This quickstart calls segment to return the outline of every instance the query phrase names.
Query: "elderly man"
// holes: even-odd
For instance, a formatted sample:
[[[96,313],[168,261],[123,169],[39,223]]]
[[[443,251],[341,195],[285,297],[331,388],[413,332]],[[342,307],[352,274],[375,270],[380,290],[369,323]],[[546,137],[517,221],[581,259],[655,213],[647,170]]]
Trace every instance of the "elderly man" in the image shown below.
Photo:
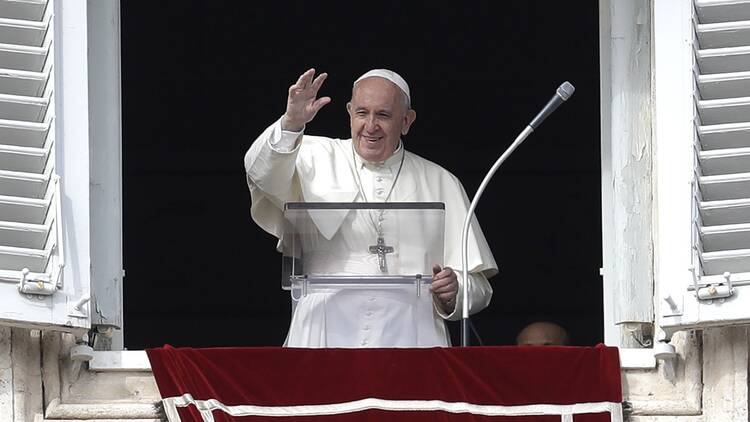
[[[468,209],[468,199],[458,179],[439,166],[405,150],[401,137],[407,134],[417,115],[411,106],[410,90],[403,78],[391,70],[379,69],[368,72],[354,82],[351,100],[347,105],[351,129],[351,139],[341,140],[304,134],[305,127],[331,99],[317,95],[328,74],[323,73],[315,77],[315,69],[309,69],[289,88],[286,111],[283,116],[260,135],[245,155],[245,167],[252,200],[251,216],[258,225],[281,240],[283,236],[283,203],[291,202],[445,202],[445,246],[444,261],[433,266],[433,281],[430,287],[431,295],[394,298],[392,294],[351,291],[331,291],[311,293],[301,298],[295,307],[285,345],[291,347],[419,347],[448,346],[449,338],[444,319],[459,320],[463,297],[457,293],[464,282],[453,269],[461,266],[460,248],[462,224]],[[469,237],[469,307],[472,314],[489,305],[492,291],[487,279],[498,271],[479,225],[475,221]]]

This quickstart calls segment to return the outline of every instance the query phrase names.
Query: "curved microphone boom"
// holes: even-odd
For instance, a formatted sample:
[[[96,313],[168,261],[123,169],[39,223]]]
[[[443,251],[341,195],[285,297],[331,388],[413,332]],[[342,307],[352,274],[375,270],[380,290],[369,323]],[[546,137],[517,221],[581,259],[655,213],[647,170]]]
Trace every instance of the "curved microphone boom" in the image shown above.
[[[480,198],[488,183],[500,166],[521,143],[553,112],[565,101],[569,99],[573,94],[575,90],[574,86],[567,81],[560,85],[550,101],[545,106],[524,129],[494,164],[480,185],[472,201],[464,222],[464,226],[462,234],[462,278],[463,282],[462,289],[462,313],[461,336],[461,343],[464,347],[469,345],[469,328],[468,267],[468,234],[475,208]]]

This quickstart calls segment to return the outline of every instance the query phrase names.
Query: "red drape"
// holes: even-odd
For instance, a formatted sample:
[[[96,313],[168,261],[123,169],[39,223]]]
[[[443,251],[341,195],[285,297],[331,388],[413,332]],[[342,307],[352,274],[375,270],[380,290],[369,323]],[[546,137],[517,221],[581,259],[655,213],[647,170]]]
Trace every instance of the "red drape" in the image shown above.
[[[511,412],[519,406],[606,403],[619,404],[622,398],[618,349],[606,347],[486,347],[407,349],[304,349],[282,348],[219,348],[199,349],[166,347],[147,350],[153,372],[163,399],[188,397],[206,404],[220,404],[241,411],[240,406],[258,406],[243,410],[256,415],[233,417],[221,410],[214,410],[212,414],[216,421],[343,421],[347,420],[468,421],[561,421],[561,416],[497,416],[496,409],[508,405]],[[181,421],[204,421],[194,403],[177,409]],[[610,421],[610,413],[575,414],[574,422]],[[313,415],[298,416],[305,405],[313,405]],[[289,416],[257,416],[269,409]]]

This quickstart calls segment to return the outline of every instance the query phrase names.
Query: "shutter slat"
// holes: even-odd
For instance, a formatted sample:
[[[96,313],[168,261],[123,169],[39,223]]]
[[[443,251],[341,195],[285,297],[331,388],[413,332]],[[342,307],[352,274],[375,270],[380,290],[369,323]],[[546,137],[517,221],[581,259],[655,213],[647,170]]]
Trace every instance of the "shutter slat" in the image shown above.
[[[0,268],[7,270],[20,271],[26,268],[30,271],[41,273],[45,271],[50,255],[50,251],[42,249],[37,249],[16,247],[0,246]]]
[[[20,172],[43,173],[46,165],[48,154],[48,150],[41,148],[37,148],[21,147],[5,145],[0,144],[0,168],[12,171]]]
[[[750,198],[744,198],[740,199],[719,201],[701,201],[699,207],[703,223],[707,225],[750,223]]]
[[[697,25],[697,35],[700,48],[705,49],[732,47],[750,45],[750,20],[745,21],[723,22],[711,24],[703,24]]]
[[[41,47],[44,41],[47,28],[46,22],[41,22],[30,20],[25,20],[9,19],[0,17],[0,39],[5,43]]]
[[[19,70],[7,69],[0,69],[0,92],[6,94],[37,97],[42,96],[48,79],[48,74],[40,72],[31,72]]]
[[[7,196],[0,196],[0,220],[8,222],[14,222],[34,224],[42,224],[47,216],[50,203],[50,199],[37,199],[21,197]]]
[[[42,148],[44,146],[51,124],[47,121],[40,123],[6,120],[0,120],[0,143],[7,145]]]
[[[23,248],[40,249],[44,249],[50,227],[45,225],[18,223],[0,221],[0,246],[13,246]]]
[[[711,252],[706,252],[702,254],[702,259],[704,263],[704,273],[711,275],[717,275],[726,272],[734,273],[745,272],[750,272],[750,249]]]
[[[46,189],[48,185],[49,179],[48,175],[41,174],[0,170],[0,193],[9,196],[21,196],[40,199],[44,198]]]
[[[33,122],[39,123],[43,121],[45,116],[49,100],[45,98],[22,96],[0,94],[0,119],[7,120],[15,120]]]
[[[42,21],[47,4],[47,0],[0,0],[0,17],[15,19],[29,20]]]
[[[743,123],[714,125],[705,125],[699,126],[697,130],[701,146],[704,150],[737,148],[750,146],[750,123]]]
[[[750,169],[750,146],[743,148],[739,148],[704,151],[700,151],[699,156],[700,164],[703,175],[716,175],[740,173]]]
[[[741,47],[733,47],[712,49],[700,50],[697,53],[697,61],[702,74],[726,73],[744,71],[750,70],[750,46],[743,46]]]
[[[3,43],[0,46],[0,63],[3,68],[38,72],[42,71],[47,57],[48,49],[44,47],[23,46]]]
[[[738,199],[747,198],[750,193],[750,173],[736,173],[734,174],[707,176],[703,176],[699,177],[699,183],[704,200],[717,200]]]
[[[737,224],[713,226],[705,226],[701,228],[701,233],[703,244],[703,249],[705,252],[742,249],[750,246],[750,223],[745,223],[741,224]]]
[[[709,23],[733,21],[750,20],[750,1],[726,0],[695,0],[697,14],[701,23]]]
[[[702,123],[706,125],[737,123],[743,123],[750,120],[750,97],[742,97],[738,98],[734,98],[710,100],[702,100],[698,101],[698,112]]]
[[[698,79],[699,91],[702,99],[707,100],[725,98],[750,97],[750,70],[743,72],[722,73],[709,75],[699,75]]]

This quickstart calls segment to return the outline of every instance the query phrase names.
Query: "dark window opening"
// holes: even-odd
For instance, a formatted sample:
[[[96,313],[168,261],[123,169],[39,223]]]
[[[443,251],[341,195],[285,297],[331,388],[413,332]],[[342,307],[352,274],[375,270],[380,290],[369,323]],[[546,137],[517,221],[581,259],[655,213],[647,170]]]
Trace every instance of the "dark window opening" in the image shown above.
[[[500,274],[491,280],[495,291],[491,305],[472,319],[485,344],[512,344],[523,325],[536,320],[554,321],[569,329],[572,345],[592,345],[603,340],[601,253],[598,2],[486,1],[450,4],[430,2],[382,2],[352,6],[351,2],[122,2],[122,49],[123,133],[125,346],[132,350],[169,344],[200,347],[223,346],[281,345],[290,319],[289,295],[280,289],[281,256],[275,251],[276,240],[251,222],[242,158],[254,138],[284,112],[287,88],[308,66],[330,73],[322,92],[334,99],[307,128],[308,133],[348,138],[348,118],[345,108],[354,78],[371,68],[384,67],[399,71],[410,83],[417,119],[405,141],[406,148],[447,168],[460,178],[470,196],[474,193],[489,167],[566,79],[578,88],[574,97],[547,120],[505,163],[486,191],[476,213],[500,267]],[[459,326],[450,324],[455,341]]]

